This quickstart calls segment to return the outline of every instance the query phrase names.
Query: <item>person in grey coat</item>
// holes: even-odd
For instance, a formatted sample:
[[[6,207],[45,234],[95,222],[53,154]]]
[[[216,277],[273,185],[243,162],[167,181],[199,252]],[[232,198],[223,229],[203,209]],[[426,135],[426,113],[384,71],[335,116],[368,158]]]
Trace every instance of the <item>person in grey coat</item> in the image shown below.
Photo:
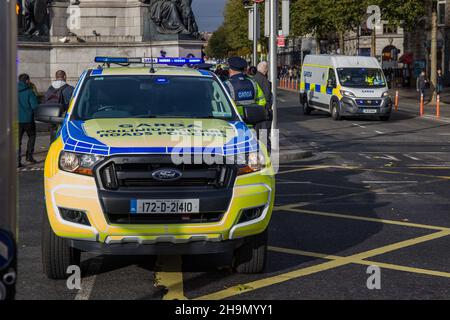
[[[258,126],[259,130],[263,129],[267,129],[267,148],[270,154],[271,148],[271,143],[270,138],[273,115],[272,107],[273,103],[272,85],[268,78],[268,63],[265,61],[263,61],[258,64],[257,68],[257,72],[254,79],[261,88],[264,94],[266,101],[266,105],[267,121]]]

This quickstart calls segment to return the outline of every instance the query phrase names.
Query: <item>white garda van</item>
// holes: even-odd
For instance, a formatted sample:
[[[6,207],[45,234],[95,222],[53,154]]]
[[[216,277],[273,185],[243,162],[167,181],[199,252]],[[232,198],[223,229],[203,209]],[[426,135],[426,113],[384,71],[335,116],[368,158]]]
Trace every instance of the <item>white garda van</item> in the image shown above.
[[[328,55],[309,55],[305,58],[302,70],[300,88],[300,102],[303,107],[304,114],[309,115],[314,109],[329,112],[334,120],[339,120],[344,117],[361,116],[377,117],[381,120],[385,121],[389,120],[392,109],[392,101],[389,95],[387,83],[379,63],[374,57]]]

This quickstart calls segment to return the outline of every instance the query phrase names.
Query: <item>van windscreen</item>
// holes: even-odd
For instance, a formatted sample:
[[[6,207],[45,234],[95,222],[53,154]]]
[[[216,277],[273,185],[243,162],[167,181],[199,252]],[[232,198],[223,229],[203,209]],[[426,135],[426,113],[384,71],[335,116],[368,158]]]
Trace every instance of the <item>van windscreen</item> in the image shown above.
[[[366,87],[375,88],[381,88],[386,86],[386,81],[382,70],[373,68],[338,68],[337,71],[341,85],[346,87],[361,88],[368,88]]]

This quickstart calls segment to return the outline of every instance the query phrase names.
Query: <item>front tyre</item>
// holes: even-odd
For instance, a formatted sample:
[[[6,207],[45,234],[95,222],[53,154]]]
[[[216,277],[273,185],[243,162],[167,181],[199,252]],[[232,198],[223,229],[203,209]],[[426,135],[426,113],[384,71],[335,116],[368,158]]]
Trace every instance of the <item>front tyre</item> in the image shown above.
[[[307,94],[303,95],[303,99],[301,99],[302,110],[304,115],[310,115],[313,110],[309,105],[308,99],[307,98]]]
[[[246,239],[245,243],[234,252],[233,267],[237,273],[246,274],[255,274],[262,273],[264,270],[266,265],[267,257],[268,235],[267,229],[265,232],[259,235]]]
[[[333,100],[331,110],[331,115],[333,120],[338,121],[342,119],[339,112],[339,106],[337,102]]]
[[[43,270],[49,279],[65,279],[68,277],[67,268],[72,265],[80,265],[81,252],[78,250],[70,247],[68,240],[57,236],[52,229],[46,213],[44,216],[42,227],[42,238],[41,242],[42,252],[42,260]]]

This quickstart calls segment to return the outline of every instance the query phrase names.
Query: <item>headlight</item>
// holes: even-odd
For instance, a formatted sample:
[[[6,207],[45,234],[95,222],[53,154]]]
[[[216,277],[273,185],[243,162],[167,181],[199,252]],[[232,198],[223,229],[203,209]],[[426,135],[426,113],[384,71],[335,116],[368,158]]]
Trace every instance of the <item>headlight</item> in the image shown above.
[[[353,93],[345,90],[341,90],[341,94],[346,97],[354,97],[352,98],[356,97]]]
[[[387,97],[391,96],[390,95],[388,91],[387,91],[382,94],[382,98]]]
[[[245,163],[243,164],[239,164],[239,168],[238,175],[243,175],[260,171],[266,167],[266,159],[263,153],[261,152],[254,152],[247,154],[245,157]]]
[[[60,153],[59,165],[60,169],[67,172],[75,173],[79,174],[92,176],[93,172],[92,170],[95,165],[99,162],[105,158],[96,155],[86,154],[80,154],[69,152],[64,151]]]

